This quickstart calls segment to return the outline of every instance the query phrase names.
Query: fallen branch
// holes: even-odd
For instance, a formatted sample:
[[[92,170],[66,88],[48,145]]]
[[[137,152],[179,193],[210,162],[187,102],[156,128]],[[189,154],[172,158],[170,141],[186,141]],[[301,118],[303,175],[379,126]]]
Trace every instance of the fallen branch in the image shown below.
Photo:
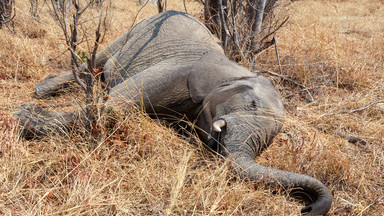
[[[347,139],[348,141],[349,142],[353,144],[357,144],[366,145],[367,143],[368,142],[363,139],[358,137],[348,135],[338,132],[333,132],[343,138]]]
[[[384,100],[380,100],[378,101],[377,101],[373,103],[372,103],[367,106],[352,110],[348,110],[344,109],[339,111],[341,113],[351,113],[358,112],[368,109],[373,106],[379,103],[384,103]]]
[[[353,136],[348,135],[340,132],[334,131],[332,133],[337,135],[341,137],[342,138],[347,139],[348,142],[353,144],[357,144],[366,145],[368,142],[361,138]],[[320,132],[329,133],[328,131],[320,127],[316,127],[316,129],[322,131]]]

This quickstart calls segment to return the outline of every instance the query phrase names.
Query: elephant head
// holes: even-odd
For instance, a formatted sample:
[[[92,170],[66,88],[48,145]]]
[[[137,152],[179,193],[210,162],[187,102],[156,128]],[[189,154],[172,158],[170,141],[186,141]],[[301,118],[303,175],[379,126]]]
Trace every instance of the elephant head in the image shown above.
[[[217,150],[223,155],[233,161],[234,169],[240,176],[261,182],[272,187],[277,187],[281,186],[291,188],[294,196],[298,194],[309,204],[301,210],[303,214],[314,215],[323,215],[327,213],[330,208],[332,198],[330,193],[326,186],[319,181],[309,176],[284,171],[262,166],[256,163],[253,159],[257,156],[269,145],[274,137],[281,129],[284,117],[283,106],[280,97],[269,80],[261,76],[249,77],[235,78],[219,85],[212,90],[204,99],[202,103],[202,110],[198,120],[197,124],[202,130],[199,135],[208,146]]]

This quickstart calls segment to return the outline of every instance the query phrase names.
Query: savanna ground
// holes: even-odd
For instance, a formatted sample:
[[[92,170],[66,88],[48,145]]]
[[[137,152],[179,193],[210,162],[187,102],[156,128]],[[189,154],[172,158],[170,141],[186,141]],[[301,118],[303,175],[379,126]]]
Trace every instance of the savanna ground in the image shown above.
[[[66,49],[62,34],[42,4],[39,13],[39,19],[35,22],[29,14],[29,1],[16,1],[15,34],[5,29],[0,30],[0,211],[1,215],[208,215],[298,215],[303,205],[288,197],[285,192],[277,193],[254,185],[233,175],[227,162],[218,156],[213,156],[198,145],[188,143],[170,129],[147,117],[139,111],[133,110],[125,116],[117,116],[121,124],[113,130],[106,130],[99,140],[92,142],[86,137],[71,133],[61,137],[53,136],[38,140],[27,141],[19,137],[12,115],[22,103],[33,103],[47,109],[71,110],[83,103],[83,97],[78,88],[71,88],[67,93],[44,99],[34,98],[33,86],[52,72],[68,70],[69,54],[63,53]],[[282,132],[275,139],[271,147],[255,160],[264,165],[309,175],[323,181],[333,193],[333,205],[328,215],[384,215],[384,103],[378,103],[360,111],[348,112],[384,99],[384,2],[380,0],[357,0],[323,1],[306,0],[293,2],[288,6],[291,19],[277,34],[283,73],[307,88],[311,94],[289,81],[270,76],[283,97],[287,118]],[[112,4],[107,34],[102,46],[106,45],[131,27],[139,6],[133,1],[114,0]],[[272,46],[257,57],[258,67],[278,72],[275,50]],[[155,6],[149,4],[139,13],[137,21],[158,13]],[[187,1],[187,10],[196,17],[201,17],[201,7],[197,2]],[[365,140],[366,144],[349,142],[336,133],[355,136]],[[168,0],[168,9],[184,10],[182,1]],[[96,17],[96,9],[91,7],[89,16]]]

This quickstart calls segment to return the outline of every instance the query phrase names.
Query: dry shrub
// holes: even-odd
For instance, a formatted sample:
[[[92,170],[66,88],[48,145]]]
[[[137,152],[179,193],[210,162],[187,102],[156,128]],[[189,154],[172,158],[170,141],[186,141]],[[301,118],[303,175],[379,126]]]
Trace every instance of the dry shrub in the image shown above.
[[[255,57],[261,52],[274,44],[274,34],[287,22],[288,18],[286,7],[289,3],[283,0],[279,1],[275,0],[258,1],[226,0],[209,0],[205,1],[201,1],[204,5],[204,22],[208,29],[220,40],[223,47],[228,58],[240,63],[253,70],[255,66]]]

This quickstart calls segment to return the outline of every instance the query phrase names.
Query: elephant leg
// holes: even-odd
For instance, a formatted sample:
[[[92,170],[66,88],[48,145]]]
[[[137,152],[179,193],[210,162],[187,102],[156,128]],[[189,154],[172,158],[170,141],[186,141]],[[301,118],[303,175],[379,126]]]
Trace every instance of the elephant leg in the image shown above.
[[[79,122],[83,122],[86,118],[85,107],[79,108],[72,112],[64,113],[45,110],[32,104],[22,104],[13,117],[13,118],[17,120],[19,125],[22,137],[29,139],[40,138],[52,134],[58,134],[63,135],[70,131],[73,124],[77,124]],[[132,99],[137,97],[129,97],[129,89],[133,89],[132,95],[138,95],[137,88],[133,88],[133,83],[129,82],[126,82],[119,87],[126,90],[121,91],[123,94],[116,92],[116,87],[111,90],[113,93],[111,97],[105,105],[105,109],[117,106],[124,108],[128,106],[132,106]],[[49,77],[37,85],[37,88],[42,87],[45,95],[51,94],[60,88],[62,84],[71,81],[71,74],[73,78],[72,72],[64,72],[63,74],[52,78]],[[103,103],[102,98],[99,103]],[[140,100],[136,99],[135,102]]]
[[[68,128],[70,122],[73,121],[78,114],[74,112],[67,113],[63,113],[51,111],[44,110],[32,104],[23,104],[14,115],[13,118],[19,121],[19,125],[21,128],[21,136],[28,139],[45,136],[52,133],[60,133],[65,132]]]
[[[52,75],[48,75],[45,79],[37,84],[34,88],[36,96],[43,98],[55,93],[58,90],[62,88],[64,84],[68,83],[74,80],[74,77],[72,71],[67,71],[57,76]]]

